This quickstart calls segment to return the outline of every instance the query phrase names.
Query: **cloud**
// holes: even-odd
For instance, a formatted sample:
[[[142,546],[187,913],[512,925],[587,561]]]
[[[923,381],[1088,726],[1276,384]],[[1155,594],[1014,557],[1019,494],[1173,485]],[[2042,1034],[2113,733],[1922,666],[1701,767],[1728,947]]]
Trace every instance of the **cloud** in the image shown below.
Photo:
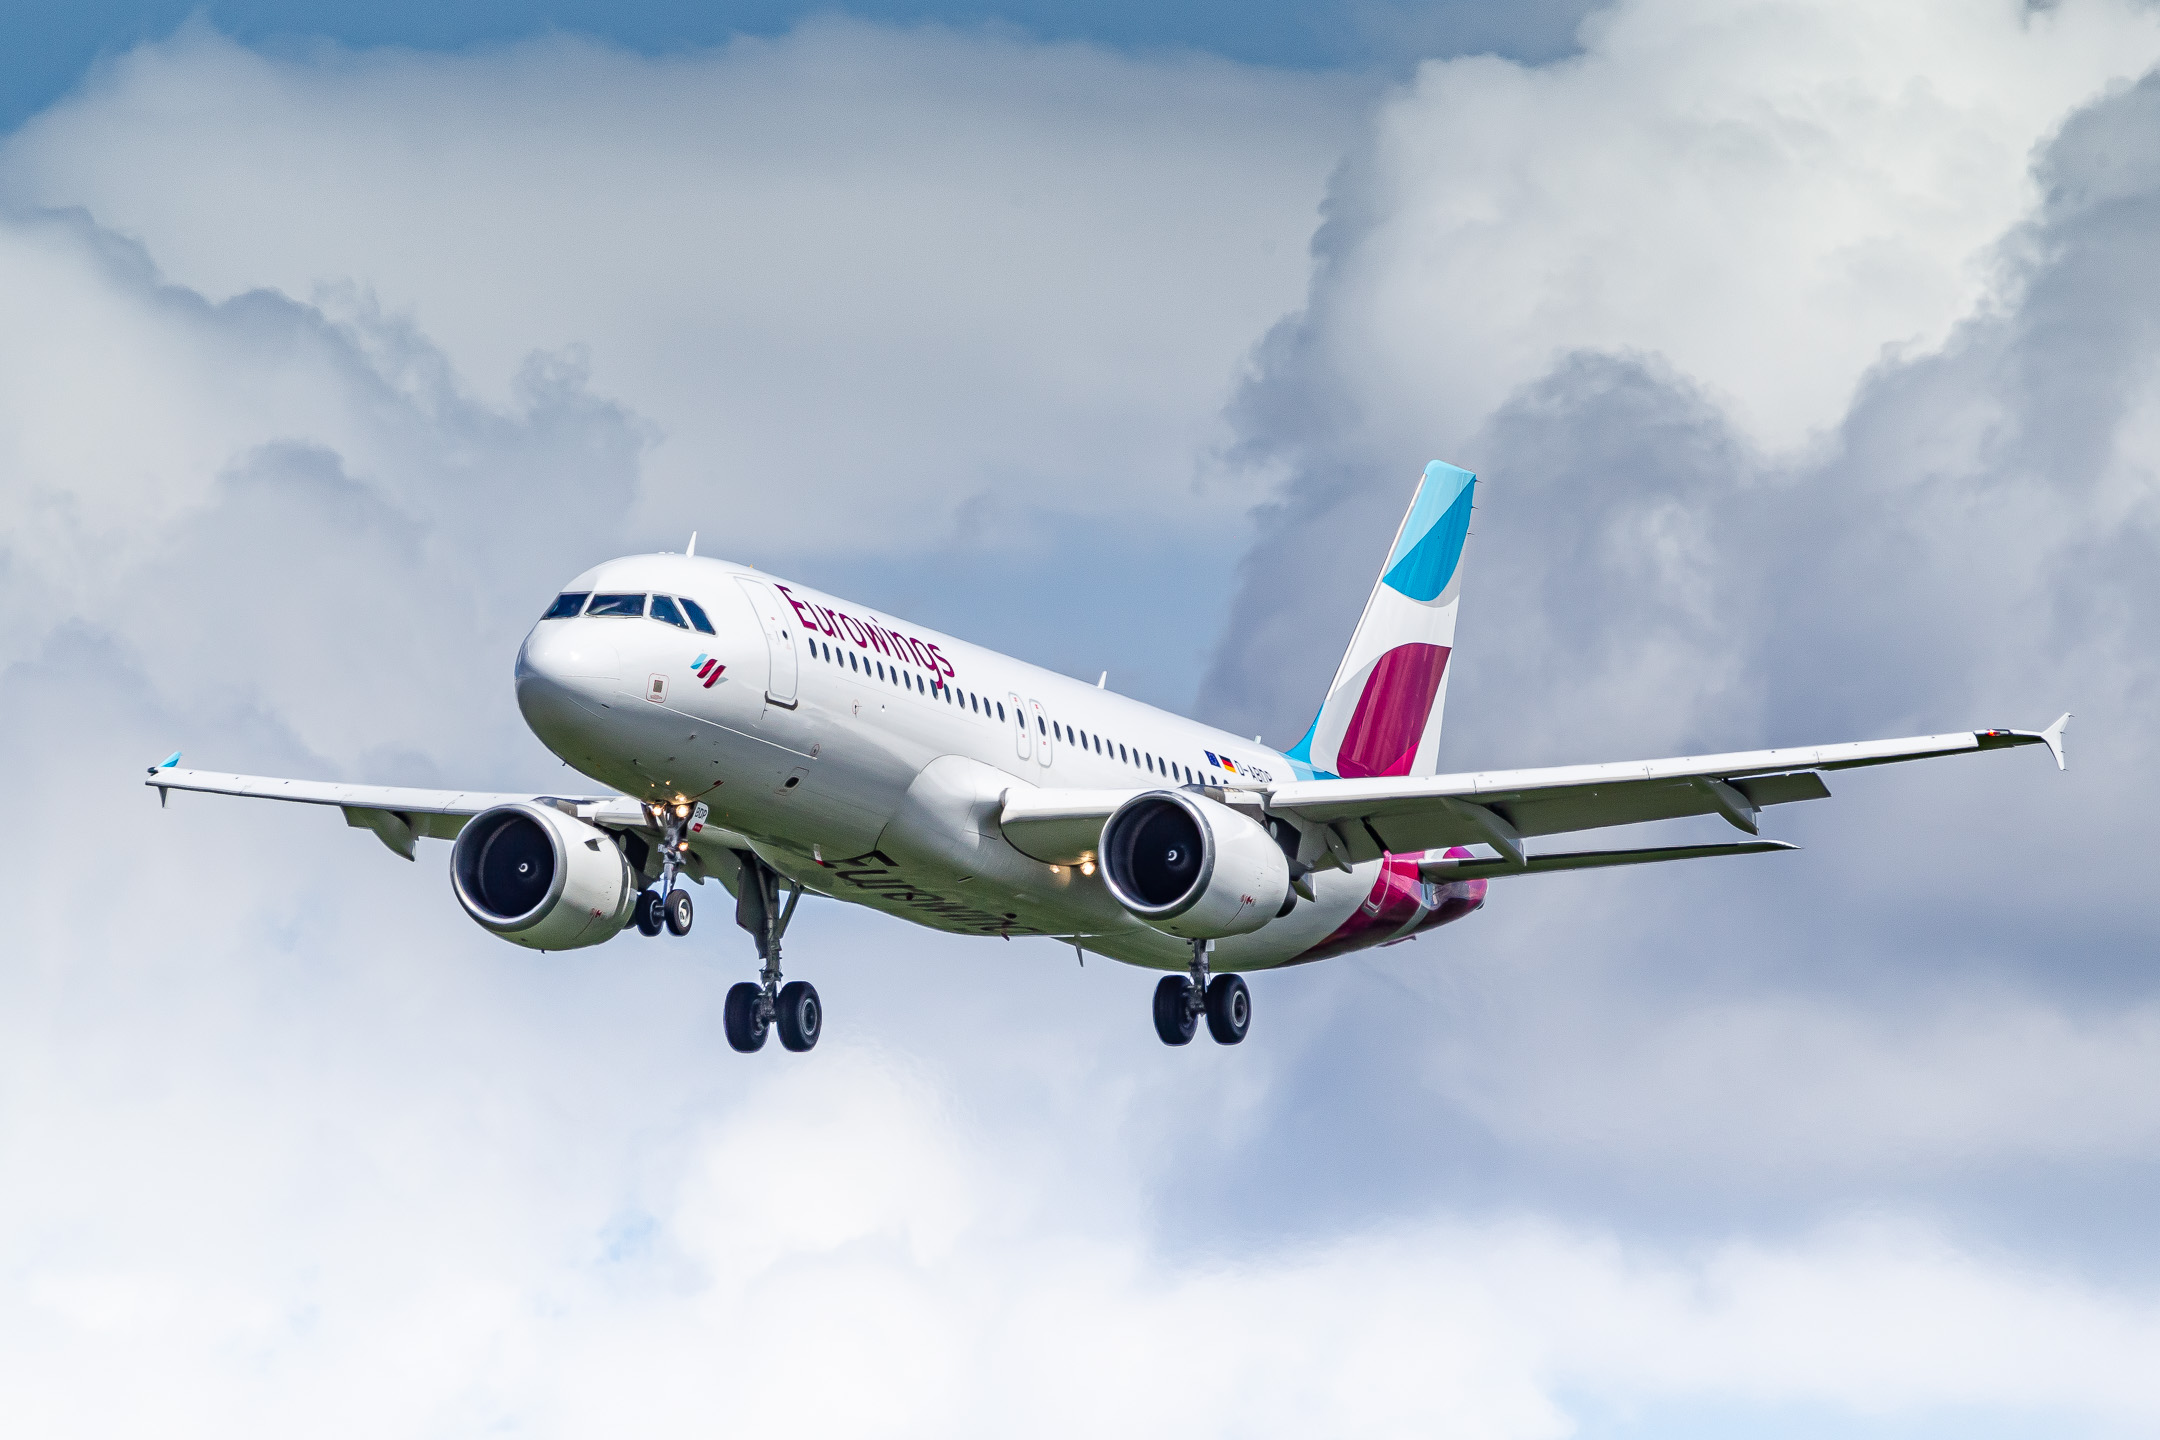
[[[1225,473],[1287,486],[1250,559],[1235,641],[1272,673],[1218,663],[1216,709],[1294,726],[1356,603],[1435,422],[1488,474],[1447,753],[1523,763],[2048,717],[2054,695],[2083,710],[2068,777],[2029,752],[1834,779],[1835,801],[1774,816],[1801,856],[1504,885],[1474,920],[1386,953],[1261,979],[1251,1044],[1168,1052],[1145,1025],[1147,976],[1031,945],[952,940],[813,905],[790,936],[790,968],[825,991],[833,1029],[812,1058],[727,1053],[718,1004],[752,961],[713,904],[693,937],[536,958],[487,938],[450,903],[439,844],[407,866],[330,814],[180,796],[159,812],[134,769],[184,742],[192,759],[283,772],[513,787],[561,774],[518,725],[503,674],[518,637],[563,574],[644,539],[684,478],[666,451],[743,425],[853,454],[860,434],[817,429],[840,377],[889,430],[922,494],[975,522],[1197,568],[1222,542],[1184,506],[1228,369],[1286,305],[1326,146],[1262,155],[1346,92],[1219,66],[844,26],[664,63],[557,41],[466,59],[378,54],[268,60],[196,32],[134,54],[8,148],[0,246],[0,745],[21,758],[0,860],[15,921],[0,997],[0,1406],[40,1431],[818,1430],[1477,1433],[1956,1425],[1974,1413],[2034,1434],[2151,1429],[2152,1001],[2139,817],[2151,707],[2150,129],[2153,87],[2118,88],[2146,22],[2075,5],[2032,18],[1923,12],[1961,76],[2020,57],[2041,100],[1931,96],[1895,63],[1920,20],[1638,6],[1612,15],[1583,57],[1531,72],[1467,61],[1386,98],[1335,186],[1308,311],[1260,348]],[[1754,250],[1674,222],[1640,295],[1501,294],[1483,319],[1418,259],[1462,267],[1428,192],[1514,166],[1538,183],[1487,191],[1524,264],[1595,279],[1601,234],[1555,197],[1624,165],[1674,193],[1820,227]],[[928,564],[910,522],[839,533],[831,495],[769,511],[741,470],[711,482],[731,512],[912,588],[931,606],[1035,612],[1046,567]],[[1763,139],[1849,54],[1866,60],[1805,145],[1693,174],[1702,127],[1659,116],[1704,76],[1712,130]],[[1791,392],[1723,359],[1794,320],[1778,279],[1795,265],[1831,292]],[[1470,85],[1553,100],[1573,124],[1454,127]],[[1528,314],[1546,328],[1455,367],[1360,337],[1502,333]],[[756,285],[691,253],[699,205],[730,215]],[[991,224],[1042,153],[1057,158],[1042,215]],[[1292,236],[1285,254],[1205,265],[1227,228]],[[1925,280],[1910,293],[1840,256],[1881,242]],[[1108,584],[1161,655],[1194,643],[1128,598],[1146,578]],[[709,420],[683,397],[731,374],[765,387]],[[894,223],[816,245],[809,219],[884,208]],[[751,247],[747,205],[816,189]],[[1653,303],[1696,266],[1723,307]]]
[[[1035,46],[1006,34],[884,29],[837,20],[659,60],[561,36],[458,57],[330,50],[273,60],[196,27],[123,56],[8,142],[0,187],[22,204],[74,206],[150,246],[173,278],[216,299],[264,286],[343,310],[354,285],[424,331],[467,382],[495,401],[527,352],[583,345],[598,393],[631,398],[658,432],[646,458],[637,518],[667,535],[694,528],[738,552],[852,553],[994,537],[954,532],[982,499],[1049,517],[1100,518],[1143,505],[1184,533],[1218,523],[1223,491],[1202,462],[1219,436],[1217,413],[1252,336],[1296,304],[1320,188],[1357,110],[1355,84],[1248,69],[1196,55],[1133,60],[1082,45]]]
[[[2153,286],[2139,251],[2152,220],[2151,110],[2149,11],[1903,12],[1884,29],[1856,13],[1636,5],[1599,18],[1582,59],[1533,71],[1446,61],[1382,105],[1371,140],[1340,172],[1307,311],[1271,335],[1237,413],[1250,463],[1280,477],[1204,698],[1225,723],[1287,739],[1302,730],[1428,445],[1484,474],[1443,767],[1560,763],[2044,722],[2074,708],[2072,773],[2003,756],[1832,778],[1834,800],[1769,817],[1805,855],[1496,887],[1485,913],[1431,939],[1428,957],[1330,969],[1303,1002],[1334,1009],[1287,1090],[1316,1092],[1239,1159],[1264,1168],[1270,1224],[1325,1204],[1383,1218],[1439,1186],[1479,1206],[1522,1203],[1659,1230],[1796,1224],[1853,1206],[1920,1207],[2034,1253],[2087,1265],[2151,1265],[2136,1195],[2152,1174],[2150,914],[2141,867],[2151,742],[2130,719],[2151,707],[2156,551]],[[1988,98],[2014,54],[2051,73],[2052,104],[2011,117]],[[1915,291],[1847,259],[1889,236],[1932,280]],[[1471,91],[1542,96],[1541,114],[1495,132]],[[1716,223],[1665,202],[1718,176]],[[1700,119],[1722,96],[1728,149],[1706,165]],[[1774,244],[1735,243],[1766,216],[1787,229]],[[1551,176],[1586,177],[1562,215]],[[1725,66],[1709,89],[1672,82]]]

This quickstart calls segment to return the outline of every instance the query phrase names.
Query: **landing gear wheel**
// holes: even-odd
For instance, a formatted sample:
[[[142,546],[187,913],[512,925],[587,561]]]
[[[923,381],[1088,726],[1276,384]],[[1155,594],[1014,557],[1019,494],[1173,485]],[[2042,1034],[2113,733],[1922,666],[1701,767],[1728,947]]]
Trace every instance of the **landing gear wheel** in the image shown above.
[[[1159,1037],[1166,1045],[1179,1046],[1189,1043],[1196,1033],[1198,1018],[1190,1001],[1192,982],[1183,975],[1169,975],[1160,981],[1154,993],[1153,1019]]]
[[[1216,1042],[1226,1045],[1238,1044],[1246,1037],[1251,1017],[1251,1005],[1248,988],[1240,975],[1225,974],[1214,977],[1205,990],[1205,1011],[1210,1034]]]
[[[723,1026],[729,1046],[738,1052],[751,1053],[761,1049],[766,1039],[769,1026],[759,1013],[763,994],[761,987],[753,982],[740,982],[731,987],[726,997],[723,1012]]]
[[[808,982],[796,981],[783,986],[778,995],[776,1023],[783,1046],[790,1051],[799,1052],[808,1051],[816,1045],[822,1026],[822,1006],[816,991]]]
[[[665,916],[662,898],[658,891],[648,889],[641,892],[634,904],[634,921],[639,932],[648,937],[658,937],[665,925]]]
[[[693,907],[689,892],[676,887],[668,892],[663,903],[666,927],[676,936],[686,936],[692,927]]]

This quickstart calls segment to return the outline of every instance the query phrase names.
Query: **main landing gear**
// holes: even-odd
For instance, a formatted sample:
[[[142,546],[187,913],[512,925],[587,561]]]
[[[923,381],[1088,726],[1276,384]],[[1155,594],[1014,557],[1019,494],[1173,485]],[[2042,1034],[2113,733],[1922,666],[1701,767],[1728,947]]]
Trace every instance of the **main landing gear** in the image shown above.
[[[723,1009],[723,1027],[730,1047],[744,1053],[760,1050],[770,1030],[777,1028],[784,1048],[801,1053],[814,1047],[822,1030],[822,1006],[814,986],[801,980],[781,985],[781,940],[802,894],[801,885],[790,884],[784,908],[780,903],[781,877],[749,851],[739,851],[736,922],[753,936],[762,965],[758,982],[740,982],[729,989]]]
[[[662,855],[661,874],[657,887],[644,890],[635,903],[634,922],[641,933],[648,937],[657,937],[664,928],[676,936],[688,935],[692,925],[694,910],[690,894],[675,883],[684,841],[685,821],[669,807],[661,806],[652,810],[662,831]]]
[[[1159,1036],[1166,1045],[1185,1045],[1193,1039],[1203,1013],[1213,1040],[1226,1045],[1240,1043],[1246,1036],[1252,1015],[1249,989],[1240,975],[1226,974],[1209,978],[1208,941],[1194,940],[1188,976],[1168,975],[1159,982],[1153,997],[1153,1019]]]

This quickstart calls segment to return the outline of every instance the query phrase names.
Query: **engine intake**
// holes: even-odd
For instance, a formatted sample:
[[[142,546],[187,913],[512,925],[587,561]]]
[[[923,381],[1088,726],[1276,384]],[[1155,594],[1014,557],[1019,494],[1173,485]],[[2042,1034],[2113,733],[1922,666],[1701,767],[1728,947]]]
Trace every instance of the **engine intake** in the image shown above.
[[[1117,809],[1104,825],[1098,854],[1104,879],[1113,896],[1132,914],[1158,929],[1184,938],[1211,939],[1252,932],[1276,917],[1289,897],[1289,866],[1281,847],[1263,827],[1231,807],[1186,792],[1163,790],[1138,794]]]
[[[483,927],[511,942],[539,950],[562,950],[598,944],[616,934],[630,920],[641,881],[614,836],[547,805],[523,801],[485,811],[465,824],[453,847],[451,873],[454,892],[465,911]]]

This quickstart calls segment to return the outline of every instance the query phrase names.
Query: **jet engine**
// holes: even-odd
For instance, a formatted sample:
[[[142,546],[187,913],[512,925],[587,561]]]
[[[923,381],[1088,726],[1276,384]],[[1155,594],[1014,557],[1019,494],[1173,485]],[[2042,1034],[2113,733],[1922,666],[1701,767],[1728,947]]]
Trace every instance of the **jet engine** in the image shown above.
[[[1144,792],[1121,805],[1104,824],[1098,854],[1101,871],[1113,896],[1132,914],[1158,929],[1187,939],[1211,939],[1253,932],[1278,915],[1289,896],[1289,863],[1279,843],[1259,824],[1228,806],[1185,791]]]
[[[468,822],[459,833],[452,852],[451,879],[460,905],[483,927],[513,943],[541,950],[562,950],[598,944],[614,936],[630,920],[642,882],[613,835],[542,803],[518,802],[485,811]]]

